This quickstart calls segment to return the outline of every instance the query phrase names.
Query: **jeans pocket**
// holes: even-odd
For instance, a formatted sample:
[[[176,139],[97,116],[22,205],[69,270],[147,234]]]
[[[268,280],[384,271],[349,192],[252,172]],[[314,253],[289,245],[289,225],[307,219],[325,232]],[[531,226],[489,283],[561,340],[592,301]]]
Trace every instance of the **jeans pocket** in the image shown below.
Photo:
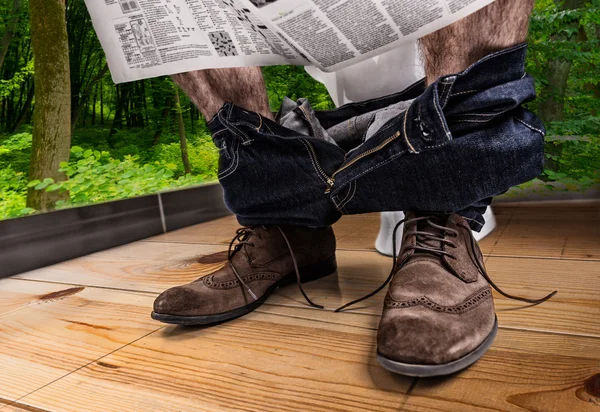
[[[357,186],[356,181],[352,181],[347,187],[347,189],[341,191],[337,194],[330,197],[335,206],[338,211],[343,215],[349,214],[346,207],[354,197],[356,193]]]
[[[219,150],[218,175],[219,180],[226,178],[234,173],[239,165],[239,152],[240,140],[234,136],[231,136],[229,133],[225,132],[223,137],[213,137],[213,141]]]

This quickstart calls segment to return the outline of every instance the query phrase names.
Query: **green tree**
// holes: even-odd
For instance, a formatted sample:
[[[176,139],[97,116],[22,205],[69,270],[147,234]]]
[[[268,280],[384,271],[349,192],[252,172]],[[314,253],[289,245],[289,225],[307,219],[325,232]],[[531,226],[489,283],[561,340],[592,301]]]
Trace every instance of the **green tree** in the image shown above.
[[[185,128],[179,93],[176,85],[174,88],[174,98],[178,121],[178,127],[180,143],[182,160],[184,166],[184,170],[186,174],[190,174],[192,169],[190,163],[188,155],[187,142]]]
[[[22,0],[12,0],[12,8],[8,16],[8,20],[5,25],[4,30],[4,34],[0,40],[0,68],[2,67],[11,42],[15,34],[18,24],[21,12],[22,4]]]
[[[35,69],[35,100],[33,138],[29,174],[29,180],[42,180],[46,178],[60,181],[65,179],[64,173],[59,172],[60,163],[68,160],[71,140],[71,96],[68,41],[65,14],[65,5],[63,0],[30,0],[31,30],[31,39],[34,53]],[[53,209],[57,201],[67,199],[69,193],[62,191],[39,191],[29,187],[27,198],[27,207],[42,211]]]
[[[541,89],[538,106],[538,113],[542,119],[547,122],[558,121],[564,120],[564,106],[565,96],[567,89],[567,84],[573,63],[573,59],[568,54],[560,53],[547,61],[544,76],[546,81]],[[558,45],[571,44],[581,37],[582,31],[580,24],[581,12],[579,9],[583,7],[586,2],[583,0],[556,0],[558,19],[558,24],[555,32],[551,34],[550,41]]]

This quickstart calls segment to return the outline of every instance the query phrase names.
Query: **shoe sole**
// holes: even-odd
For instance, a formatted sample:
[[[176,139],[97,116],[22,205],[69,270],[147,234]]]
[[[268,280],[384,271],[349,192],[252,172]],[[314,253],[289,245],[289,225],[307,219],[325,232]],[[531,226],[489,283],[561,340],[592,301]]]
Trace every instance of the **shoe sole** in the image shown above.
[[[378,362],[387,370],[402,375],[414,377],[430,377],[448,375],[458,372],[470,366],[480,359],[485,354],[492,344],[496,336],[498,328],[498,322],[496,317],[493,329],[483,342],[479,346],[469,353],[461,358],[445,364],[435,365],[413,364],[403,363],[389,359],[379,354],[377,356]]]
[[[223,322],[237,318],[253,311],[265,302],[266,299],[278,288],[296,282],[296,276],[295,272],[291,272],[275,283],[257,300],[248,305],[226,312],[212,315],[188,316],[173,315],[157,313],[153,311],[151,314],[152,319],[165,323],[191,326],[194,325],[209,325]],[[300,268],[299,269],[302,283],[307,283],[335,273],[337,269],[337,264],[335,255],[331,258]]]

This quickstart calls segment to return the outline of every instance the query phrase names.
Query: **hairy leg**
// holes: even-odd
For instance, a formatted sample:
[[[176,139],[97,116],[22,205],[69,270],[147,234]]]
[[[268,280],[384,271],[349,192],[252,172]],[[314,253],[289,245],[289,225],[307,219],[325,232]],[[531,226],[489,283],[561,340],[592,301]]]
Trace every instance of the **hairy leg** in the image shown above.
[[[441,76],[456,73],[464,70],[483,57],[491,53],[524,42],[527,35],[529,20],[535,0],[496,0],[495,2],[455,23],[439,30],[421,39],[420,43],[428,84],[432,83]]]
[[[225,102],[229,101],[247,110],[256,112],[267,118],[273,118],[269,108],[266,89],[263,77],[259,67],[245,67],[243,68],[209,69],[195,71],[173,75],[172,79],[179,85],[190,98],[208,121],[214,116]]]

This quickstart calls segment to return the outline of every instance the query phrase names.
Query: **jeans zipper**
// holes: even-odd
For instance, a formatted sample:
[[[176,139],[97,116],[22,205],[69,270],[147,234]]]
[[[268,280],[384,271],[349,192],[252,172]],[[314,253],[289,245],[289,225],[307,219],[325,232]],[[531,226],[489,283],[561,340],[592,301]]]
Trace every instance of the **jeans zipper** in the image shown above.
[[[335,181],[335,176],[355,163],[363,158],[372,154],[382,149],[401,135],[402,134],[398,131],[389,137],[376,147],[365,152],[350,161],[335,172],[333,174],[328,181],[329,186],[325,192],[326,194],[330,193],[334,185]]]
[[[302,139],[306,144],[309,149],[309,152],[312,159],[318,171],[325,180],[327,182],[328,188],[332,187],[334,183],[334,181],[323,169],[317,158],[316,152],[313,146],[310,142],[305,139]]]
[[[303,140],[307,145],[311,157],[318,171],[325,180],[327,184],[324,194],[329,194],[333,188],[335,183],[335,176],[365,157],[370,155],[382,149],[390,143],[402,135],[399,130],[376,147],[365,152],[353,159],[336,171],[330,176],[325,172],[319,162],[313,145],[305,139]]]

